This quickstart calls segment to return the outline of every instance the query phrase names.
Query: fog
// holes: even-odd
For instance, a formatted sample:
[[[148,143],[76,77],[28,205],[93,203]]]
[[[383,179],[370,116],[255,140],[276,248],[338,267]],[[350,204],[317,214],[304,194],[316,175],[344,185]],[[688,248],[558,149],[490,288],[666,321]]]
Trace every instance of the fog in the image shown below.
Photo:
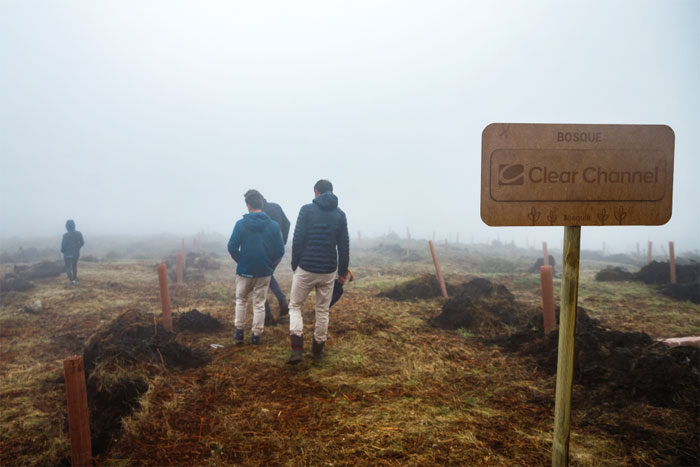
[[[228,234],[245,210],[242,193],[256,187],[270,201],[281,203],[293,225],[300,207],[313,199],[313,184],[322,177],[332,181],[353,238],[395,233],[416,237],[482,242],[498,239],[521,246],[545,241],[560,246],[563,227],[489,228],[480,219],[481,131],[491,122],[558,123],[667,124],[676,133],[673,217],[666,226],[583,227],[582,247],[625,252],[650,239],[658,245],[674,239],[677,253],[700,248],[699,176],[700,168],[700,11],[699,1],[432,1],[262,2],[84,1],[44,2],[4,0],[0,5],[0,240],[61,236],[66,218],[72,218],[88,240],[107,235],[186,235],[201,231]]]

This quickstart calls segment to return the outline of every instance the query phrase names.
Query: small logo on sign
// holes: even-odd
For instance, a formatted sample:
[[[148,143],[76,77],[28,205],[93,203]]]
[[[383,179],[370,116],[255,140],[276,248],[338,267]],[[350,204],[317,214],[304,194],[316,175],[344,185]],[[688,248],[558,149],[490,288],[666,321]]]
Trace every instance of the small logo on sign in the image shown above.
[[[524,185],[524,165],[520,164],[499,164],[498,183],[500,185]]]

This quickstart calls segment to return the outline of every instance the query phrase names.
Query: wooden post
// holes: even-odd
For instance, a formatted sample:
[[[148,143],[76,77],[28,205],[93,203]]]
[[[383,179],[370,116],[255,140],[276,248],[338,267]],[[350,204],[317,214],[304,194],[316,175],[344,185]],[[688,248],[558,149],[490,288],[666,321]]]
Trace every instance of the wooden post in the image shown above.
[[[574,364],[574,351],[580,255],[580,226],[564,226],[563,273],[560,302],[560,315],[557,370],[555,404],[553,445],[552,454],[552,466],[568,466],[568,453],[570,434],[571,404]]]
[[[546,336],[548,334],[556,329],[555,310],[553,287],[553,279],[552,266],[548,265],[540,267],[541,279],[544,332]]]
[[[542,263],[546,266],[549,265],[548,253],[547,244],[546,242],[542,242],[543,257],[544,263]]]
[[[650,241],[648,241],[647,256],[647,263],[648,265],[651,261],[652,255],[652,242]]]
[[[670,282],[674,285],[677,281],[676,272],[675,255],[674,242],[670,240],[669,245],[669,254],[670,276]]]
[[[445,299],[449,299],[447,292],[446,287],[443,276],[440,269],[437,257],[434,246],[432,241],[429,241],[429,245],[431,253],[433,259],[437,277],[440,285],[442,294]]]
[[[176,255],[177,261],[177,267],[176,271],[177,283],[178,286],[183,285],[184,265],[183,255],[184,254],[180,253]]]
[[[448,241],[449,240],[445,239],[445,244],[444,242],[445,249],[445,253],[446,259],[449,255],[449,252]]]
[[[157,267],[159,282],[163,321],[164,329],[169,332],[173,332],[171,312],[171,307],[168,286],[167,269],[165,264],[162,264]]]
[[[84,371],[83,360],[81,356],[73,356],[64,360],[64,369],[67,399],[68,418],[72,466],[92,466],[92,456],[89,417],[85,376]]]

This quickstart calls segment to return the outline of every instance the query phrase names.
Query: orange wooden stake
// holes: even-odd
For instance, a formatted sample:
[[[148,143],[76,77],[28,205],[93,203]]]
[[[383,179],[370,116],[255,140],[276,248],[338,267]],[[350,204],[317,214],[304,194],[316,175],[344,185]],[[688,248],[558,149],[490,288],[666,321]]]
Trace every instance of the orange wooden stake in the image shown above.
[[[551,266],[548,265],[540,267],[541,279],[542,300],[544,328],[545,335],[548,334],[556,329],[554,298],[553,287],[553,275]]]
[[[76,466],[92,466],[92,456],[89,417],[85,376],[84,371],[83,360],[81,356],[74,356],[64,360],[64,369],[66,388],[68,412],[68,418],[71,452],[71,465]]]
[[[173,332],[170,301],[168,286],[167,269],[165,264],[158,265],[158,274],[160,290],[160,294],[162,309],[162,317],[164,329],[169,332]]]
[[[670,275],[670,282],[674,284],[677,282],[676,271],[675,259],[674,242],[670,240],[669,245],[669,253]]]
[[[449,299],[447,292],[443,276],[441,271],[439,265],[434,246],[432,241],[429,241],[429,245],[432,257],[435,265],[436,273],[441,289],[442,294],[445,299]]]
[[[177,257],[177,266],[176,273],[177,281],[177,285],[183,285],[183,271],[184,267],[183,256],[180,252],[176,257]]]
[[[543,258],[544,263],[542,263],[546,266],[549,265],[548,253],[547,244],[546,242],[542,242]]]

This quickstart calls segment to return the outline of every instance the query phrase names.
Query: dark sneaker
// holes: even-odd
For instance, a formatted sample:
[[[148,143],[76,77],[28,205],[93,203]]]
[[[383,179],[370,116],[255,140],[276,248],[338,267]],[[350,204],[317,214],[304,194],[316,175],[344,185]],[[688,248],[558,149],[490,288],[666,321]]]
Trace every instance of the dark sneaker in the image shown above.
[[[235,346],[236,345],[242,345],[244,340],[244,330],[242,329],[237,329],[234,334],[233,338]]]
[[[261,343],[261,339],[260,335],[254,334],[254,332],[251,336],[251,344],[254,345],[260,345]]]
[[[77,284],[77,282],[78,281],[75,280],[71,281],[71,285],[74,286],[78,285]]]

